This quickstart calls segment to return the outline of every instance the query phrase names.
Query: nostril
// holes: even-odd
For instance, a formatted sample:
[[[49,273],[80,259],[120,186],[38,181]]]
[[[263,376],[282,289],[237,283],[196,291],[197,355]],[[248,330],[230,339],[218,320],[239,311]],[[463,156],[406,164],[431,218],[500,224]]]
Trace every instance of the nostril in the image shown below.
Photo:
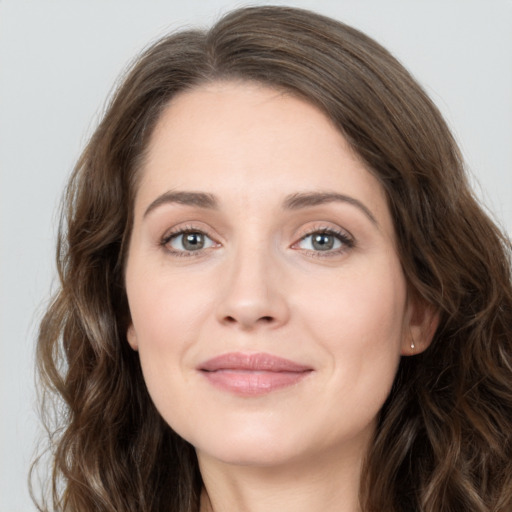
[[[254,319],[249,319],[242,317],[238,318],[230,315],[225,316],[223,321],[227,324],[237,324],[239,323],[243,325],[251,325],[257,323],[269,324],[275,321],[275,317],[267,315]]]

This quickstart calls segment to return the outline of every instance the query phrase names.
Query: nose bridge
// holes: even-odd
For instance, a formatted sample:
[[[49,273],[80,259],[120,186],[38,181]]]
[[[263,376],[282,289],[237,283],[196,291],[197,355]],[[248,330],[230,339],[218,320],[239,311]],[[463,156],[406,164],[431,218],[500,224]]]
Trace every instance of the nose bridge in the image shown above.
[[[224,323],[235,324],[245,329],[250,329],[260,325],[280,325],[288,319],[288,309],[282,283],[282,272],[280,264],[269,240],[262,240],[255,237],[246,236],[238,241],[227,264],[223,292],[218,312],[219,320]]]

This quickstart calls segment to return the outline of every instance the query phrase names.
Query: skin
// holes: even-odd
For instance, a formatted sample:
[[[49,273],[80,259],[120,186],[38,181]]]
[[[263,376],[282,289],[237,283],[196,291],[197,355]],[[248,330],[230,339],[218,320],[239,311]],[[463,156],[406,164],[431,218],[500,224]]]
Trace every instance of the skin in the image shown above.
[[[327,117],[314,106],[292,95],[251,83],[224,82],[205,85],[175,97],[164,112],[152,136],[136,194],[134,222],[126,268],[126,286],[132,320],[126,336],[133,350],[138,350],[147,386],[155,405],[169,425],[196,448],[205,486],[201,510],[231,511],[314,510],[357,511],[360,468],[375,428],[376,417],[390,390],[401,356],[423,351],[429,343],[433,320],[427,310],[408,298],[407,286],[396,251],[393,224],[382,188]],[[240,395],[214,386],[197,367],[204,361],[228,352],[273,354],[312,368],[308,375],[293,385],[253,396]],[[320,193],[345,195],[345,200],[324,201],[320,204],[288,207],[293,194]],[[168,193],[197,192],[215,195],[216,207],[172,201]],[[202,249],[184,252],[182,230],[199,234],[206,243]],[[320,250],[311,237],[326,232],[333,249]],[[176,196],[187,203],[189,196]]]

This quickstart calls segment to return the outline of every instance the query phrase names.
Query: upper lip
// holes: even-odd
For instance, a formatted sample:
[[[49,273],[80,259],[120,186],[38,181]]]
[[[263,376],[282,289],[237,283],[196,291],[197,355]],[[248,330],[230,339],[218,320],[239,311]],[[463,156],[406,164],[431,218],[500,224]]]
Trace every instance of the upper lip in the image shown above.
[[[256,371],[279,372],[304,372],[314,370],[311,366],[304,365],[290,360],[266,353],[256,353],[248,354],[233,352],[224,354],[211,358],[199,365],[198,369],[204,371],[211,372],[223,370]]]

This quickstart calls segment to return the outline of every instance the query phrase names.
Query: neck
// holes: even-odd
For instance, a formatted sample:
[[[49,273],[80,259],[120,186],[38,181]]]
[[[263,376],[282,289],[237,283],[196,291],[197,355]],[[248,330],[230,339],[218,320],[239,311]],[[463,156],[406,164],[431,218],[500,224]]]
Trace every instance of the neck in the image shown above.
[[[317,460],[297,461],[277,466],[265,467],[242,466],[223,463],[198,453],[199,462],[204,485],[201,501],[201,512],[282,512],[290,509],[296,512],[310,512],[315,509],[325,512],[360,512],[359,491],[362,461],[362,454],[356,450],[341,459],[333,453],[317,457]]]

